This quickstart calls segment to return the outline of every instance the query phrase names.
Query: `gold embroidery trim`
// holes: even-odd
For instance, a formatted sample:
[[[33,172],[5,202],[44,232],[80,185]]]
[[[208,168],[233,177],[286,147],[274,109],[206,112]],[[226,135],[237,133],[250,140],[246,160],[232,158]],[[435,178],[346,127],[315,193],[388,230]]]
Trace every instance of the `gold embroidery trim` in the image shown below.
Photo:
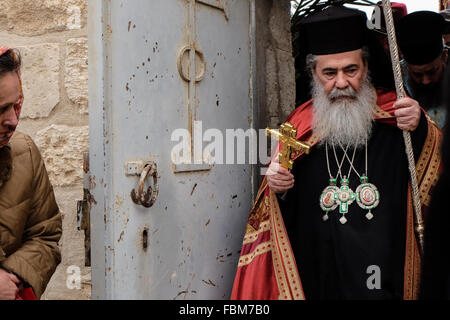
[[[418,248],[418,244],[415,236],[414,227],[414,218],[413,205],[411,195],[411,187],[409,184],[408,189],[408,197],[407,220],[407,231],[405,259],[404,278],[404,300],[418,300],[420,282],[421,264],[420,254]]]
[[[298,300],[300,299],[304,299],[304,295],[300,279],[292,251],[289,244],[289,240],[287,234],[282,218],[281,212],[278,205],[277,198],[272,191],[270,195],[273,205],[272,223],[273,239],[277,242],[277,246],[273,248],[278,248],[278,253],[274,259],[274,267],[277,273],[277,281],[279,278],[281,286],[279,286],[280,292],[279,300],[292,299]],[[283,273],[282,267],[284,267],[284,271]],[[286,279],[285,273],[287,275]]]
[[[238,267],[244,266],[250,264],[253,260],[256,257],[260,255],[270,251],[272,246],[271,241],[267,241],[260,244],[250,253],[246,255],[244,255],[240,257]]]
[[[388,113],[390,112],[385,111],[378,105],[376,105],[375,111],[375,115],[379,118],[392,118],[392,115]]]
[[[272,252],[272,261],[275,273],[275,277],[277,285],[279,292],[278,300],[291,300],[292,298],[288,289],[288,284],[282,264],[282,260],[280,254],[280,250],[277,245],[275,232],[274,228],[276,227],[274,222],[276,213],[271,214],[272,221],[271,230]]]
[[[419,184],[422,182],[423,176],[425,172],[425,168],[428,163],[429,159],[429,156],[431,153],[433,145],[433,142],[435,138],[435,131],[433,125],[428,122],[428,134],[427,136],[420,155],[416,165],[417,176],[417,180]]]
[[[418,180],[420,185],[420,199],[423,205],[429,206],[431,199],[430,191],[433,186],[437,183],[439,176],[439,170],[441,159],[440,149],[441,137],[437,128],[433,125],[430,122],[428,127],[430,139],[427,139],[424,149],[429,153],[422,152],[423,156],[418,163],[417,168],[418,175],[420,174],[420,180]],[[426,172],[424,169],[427,164],[429,169]]]
[[[245,235],[243,242],[243,245],[245,245],[253,242],[257,240],[260,234],[270,230],[270,221],[265,221],[261,223],[260,222],[260,226],[258,230],[256,231]]]

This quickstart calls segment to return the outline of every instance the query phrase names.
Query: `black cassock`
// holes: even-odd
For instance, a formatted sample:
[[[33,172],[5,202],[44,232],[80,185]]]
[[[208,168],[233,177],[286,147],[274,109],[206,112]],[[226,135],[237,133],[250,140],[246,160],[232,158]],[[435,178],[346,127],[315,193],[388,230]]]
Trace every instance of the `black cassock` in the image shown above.
[[[349,207],[346,217],[348,221],[343,225],[339,220],[341,216],[338,208],[331,212],[327,221],[321,220],[324,213],[319,204],[320,196],[324,188],[328,186],[329,177],[326,158],[325,145],[317,145],[312,148],[310,154],[296,160],[292,172],[295,178],[295,184],[279,202],[301,279],[306,299],[401,299],[403,295],[403,281],[406,237],[407,189],[409,178],[408,166],[402,131],[390,125],[375,122],[368,144],[368,181],[376,186],[380,194],[380,201],[377,207],[371,210],[374,216],[370,221],[365,216],[368,211],[361,208],[355,200]],[[427,123],[423,112],[419,125],[411,135],[416,161],[420,155],[427,133]],[[365,147],[356,150],[353,165],[361,176],[365,171]],[[338,169],[332,148],[328,145],[331,174],[335,177]],[[360,183],[358,175],[352,170],[349,186],[354,192]],[[342,174],[347,175],[350,167],[349,162],[345,159],[342,168]],[[344,154],[341,148],[336,148],[337,157],[340,162]],[[373,287],[377,285],[376,276],[380,276],[380,288]],[[346,152],[351,160],[353,153],[353,149]]]

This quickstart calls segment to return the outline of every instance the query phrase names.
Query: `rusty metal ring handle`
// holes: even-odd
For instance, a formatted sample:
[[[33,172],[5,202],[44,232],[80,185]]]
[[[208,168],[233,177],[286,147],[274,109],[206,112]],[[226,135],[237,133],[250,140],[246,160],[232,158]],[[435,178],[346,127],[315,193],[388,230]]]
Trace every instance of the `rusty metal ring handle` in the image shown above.
[[[134,188],[131,193],[131,197],[134,203],[141,205],[147,208],[151,207],[155,202],[159,192],[159,189],[157,175],[157,168],[156,163],[152,163],[154,164],[149,164],[145,165],[143,170],[140,176],[138,192],[137,196]],[[149,186],[147,190],[148,191],[144,191],[144,187],[146,179],[149,175],[153,177],[154,190]]]
[[[139,198],[142,199],[143,192],[143,188],[148,175],[151,170],[153,166],[152,166],[148,164],[146,165],[145,165],[143,170],[140,176],[138,194]]]
[[[177,66],[179,73],[183,80],[187,82],[191,82],[191,78],[187,71],[184,69],[183,62],[186,53],[191,53],[189,52],[194,51],[194,53],[199,59],[200,65],[201,63],[201,68],[198,74],[197,73],[197,67],[195,67],[195,82],[199,82],[202,81],[206,72],[206,64],[204,56],[204,54],[200,51],[190,46],[186,46],[181,49],[181,50],[178,57]]]

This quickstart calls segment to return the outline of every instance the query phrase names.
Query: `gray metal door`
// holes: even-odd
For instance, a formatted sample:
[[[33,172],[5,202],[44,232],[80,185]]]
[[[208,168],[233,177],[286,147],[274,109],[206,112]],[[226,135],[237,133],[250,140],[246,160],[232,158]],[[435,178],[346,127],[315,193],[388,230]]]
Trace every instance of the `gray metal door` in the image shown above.
[[[202,141],[209,129],[218,129],[223,135],[223,148],[227,146],[226,129],[248,129],[253,127],[252,70],[254,53],[252,49],[254,1],[249,0],[89,0],[89,65],[90,159],[92,206],[91,210],[92,298],[97,299],[227,299],[230,294],[245,226],[252,200],[254,175],[250,164],[230,164],[208,163],[201,159],[202,151],[209,142]],[[191,163],[173,163],[177,158],[175,147],[181,140],[176,141],[177,132],[193,134],[189,141]],[[132,199],[131,190],[136,200],[145,203],[152,200],[139,198],[139,179],[145,164],[148,176],[140,190],[157,198],[150,207],[137,204]],[[229,154],[224,152],[223,163]]]

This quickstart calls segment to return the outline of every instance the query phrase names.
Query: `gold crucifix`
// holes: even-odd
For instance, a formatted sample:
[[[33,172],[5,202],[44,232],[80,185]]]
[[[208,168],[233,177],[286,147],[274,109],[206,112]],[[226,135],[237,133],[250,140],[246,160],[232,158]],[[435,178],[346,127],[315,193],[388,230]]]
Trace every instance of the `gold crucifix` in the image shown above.
[[[280,127],[279,131],[273,129],[267,128],[266,132],[268,136],[274,135],[279,141],[283,143],[278,154],[280,164],[289,170],[293,169],[293,161],[291,157],[293,149],[299,152],[304,152],[309,155],[310,147],[311,146],[306,143],[296,140],[297,131],[291,123],[285,121]]]

